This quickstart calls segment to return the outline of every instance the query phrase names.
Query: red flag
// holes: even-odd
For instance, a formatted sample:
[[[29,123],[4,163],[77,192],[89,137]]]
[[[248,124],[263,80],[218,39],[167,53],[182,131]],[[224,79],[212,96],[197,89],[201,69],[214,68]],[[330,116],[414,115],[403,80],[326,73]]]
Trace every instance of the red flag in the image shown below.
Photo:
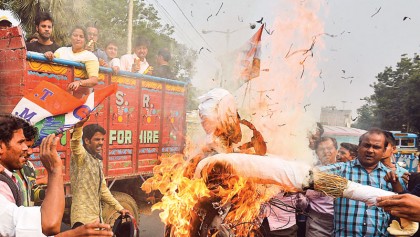
[[[259,29],[246,44],[241,51],[240,62],[240,78],[241,84],[245,83],[254,78],[259,76],[260,72],[260,67],[261,45],[261,40],[262,32],[264,27],[264,23]]]

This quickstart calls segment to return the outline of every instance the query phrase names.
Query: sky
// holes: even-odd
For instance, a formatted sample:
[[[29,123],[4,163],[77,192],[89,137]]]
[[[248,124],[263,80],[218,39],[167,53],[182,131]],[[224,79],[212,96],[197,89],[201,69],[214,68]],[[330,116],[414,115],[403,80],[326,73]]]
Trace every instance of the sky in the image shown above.
[[[334,106],[338,109],[351,109],[353,118],[357,117],[356,110],[365,103],[362,98],[372,95],[374,90],[369,86],[376,81],[375,76],[389,66],[395,67],[402,54],[413,56],[420,48],[420,12],[420,1],[410,0],[402,1],[380,0],[342,0],[338,1],[320,0],[231,0],[227,1],[217,0],[145,0],[146,3],[153,4],[158,11],[163,23],[173,24],[175,32],[172,36],[179,42],[199,52],[196,66],[196,73],[191,79],[193,85],[205,91],[220,86],[220,77],[229,80],[233,78],[225,71],[234,70],[235,63],[232,59],[233,52],[244,45],[259,28],[260,24],[256,22],[263,17],[268,33],[262,34],[261,51],[261,75],[239,89],[235,90],[228,88],[235,97],[239,113],[242,117],[252,122],[264,136],[270,153],[292,157],[311,157],[306,149],[293,149],[307,143],[307,133],[320,118],[320,107]],[[256,27],[251,29],[253,23]]]
[[[227,53],[244,44],[255,32],[258,28],[257,20],[263,17],[268,29],[274,30],[273,35],[264,34],[262,38],[263,45],[272,38],[279,40],[285,40],[285,44],[289,46],[300,40],[306,40],[306,45],[302,44],[300,49],[309,48],[312,40],[310,35],[307,39],[287,38],[283,39],[281,31],[274,26],[275,21],[291,21],[290,12],[295,13],[297,7],[313,9],[312,13],[316,15],[322,27],[319,32],[314,31],[314,35],[325,33],[336,37],[325,35],[318,37],[313,50],[316,67],[313,77],[317,86],[313,91],[305,95],[304,105],[311,104],[306,107],[318,119],[321,106],[335,106],[339,109],[351,109],[355,118],[357,109],[364,104],[363,98],[374,93],[370,85],[376,81],[375,76],[389,66],[395,66],[403,54],[410,56],[419,51],[420,43],[420,12],[420,1],[410,0],[406,1],[376,0],[369,1],[361,0],[322,1],[270,0],[257,1],[243,0],[222,1],[218,0],[199,1],[187,0],[147,0],[147,2],[155,5],[159,12],[166,12],[170,14],[160,14],[162,20],[175,26],[175,32],[174,36],[178,41],[198,50],[202,47],[209,48],[212,52],[202,50],[197,65],[197,74],[192,80],[194,85],[206,89],[215,87],[218,83],[212,83],[221,66],[219,60]],[[271,70],[277,64],[269,59],[270,52],[265,52],[263,47],[262,65],[266,59]],[[287,54],[288,47],[278,52],[283,55]],[[252,22],[257,25],[254,31],[249,27]],[[296,31],[302,30],[305,26],[296,26]],[[214,32],[203,34],[202,30]],[[227,31],[235,31],[227,36]],[[319,5],[316,7],[308,7],[308,5]],[[179,9],[183,10],[184,16]]]

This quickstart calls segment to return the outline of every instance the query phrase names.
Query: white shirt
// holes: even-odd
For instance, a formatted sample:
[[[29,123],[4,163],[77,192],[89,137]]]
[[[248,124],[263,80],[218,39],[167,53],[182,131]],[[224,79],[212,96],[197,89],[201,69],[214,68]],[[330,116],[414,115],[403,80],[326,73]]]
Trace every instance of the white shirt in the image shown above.
[[[87,61],[95,60],[97,61],[98,59],[93,53],[87,50],[84,50],[80,52],[76,53],[73,52],[72,47],[61,47],[55,51],[54,55],[58,58],[75,61],[84,63]]]
[[[1,219],[0,224],[0,236],[3,237],[25,237],[29,236],[34,237],[43,237],[46,236],[42,234],[41,215],[40,207],[18,207],[13,203],[9,202],[6,198],[0,195],[0,215]]]
[[[121,70],[121,63],[119,58],[114,58],[110,60],[108,64],[109,67],[113,67],[116,66],[120,68]]]
[[[126,54],[121,57],[121,67],[120,69],[122,70],[131,72],[132,67],[135,58],[138,58],[136,54]],[[136,73],[140,73],[143,74],[149,66],[148,62],[147,61],[145,57],[144,60],[140,62],[140,70]]]

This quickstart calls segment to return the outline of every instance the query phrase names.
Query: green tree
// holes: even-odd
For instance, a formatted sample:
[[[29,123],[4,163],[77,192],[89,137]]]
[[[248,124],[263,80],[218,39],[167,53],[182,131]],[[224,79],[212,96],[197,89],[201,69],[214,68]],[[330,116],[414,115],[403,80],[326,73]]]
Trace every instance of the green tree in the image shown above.
[[[406,130],[410,132],[416,132],[420,131],[420,106],[418,102],[420,99],[420,61],[417,54],[412,58],[407,57],[407,55],[402,55],[400,62],[398,62],[395,68],[390,67],[386,67],[384,71],[380,73],[376,77],[378,81],[373,84],[374,94],[367,98],[368,103],[358,109],[359,118],[354,127],[365,128],[372,126],[377,126],[389,130]]]
[[[376,119],[374,111],[375,111],[375,107],[372,104],[368,103],[357,109],[358,117],[357,122],[351,126],[354,127],[366,130],[372,127],[379,127],[378,120]],[[365,100],[370,100],[367,98],[365,98]]]
[[[59,45],[63,45],[68,38],[68,31],[72,25],[73,27],[77,21],[77,14],[82,11],[82,5],[78,3],[84,1],[82,0],[67,1],[63,0],[0,0],[0,9],[11,11],[15,18],[19,20],[24,31],[29,35],[33,34],[35,31],[35,19],[38,13],[42,11],[50,12],[55,20],[54,23],[54,27],[53,38]]]

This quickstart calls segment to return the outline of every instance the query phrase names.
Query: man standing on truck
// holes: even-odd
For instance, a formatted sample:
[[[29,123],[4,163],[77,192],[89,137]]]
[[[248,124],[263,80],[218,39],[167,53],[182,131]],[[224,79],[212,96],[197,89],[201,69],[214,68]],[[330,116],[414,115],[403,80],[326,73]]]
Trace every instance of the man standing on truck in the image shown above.
[[[103,172],[102,156],[101,155],[106,133],[104,128],[97,124],[92,124],[82,127],[87,120],[87,117],[75,125],[70,144],[71,153],[71,164],[70,169],[72,196],[71,217],[71,222],[72,228],[98,220],[102,221],[101,201],[107,203],[123,215],[130,214],[128,210],[124,209],[111,193],[106,184]]]
[[[55,43],[51,40],[51,39],[53,28],[53,20],[51,16],[48,12],[40,12],[38,16],[36,17],[35,21],[36,27],[36,31],[39,35],[38,40],[27,44],[26,46],[28,51],[32,51],[42,53],[48,52],[49,51],[54,52],[60,47]]]
[[[108,61],[108,57],[105,51],[99,48],[98,45],[99,34],[99,30],[97,25],[92,23],[88,23],[86,26],[86,29],[88,37],[88,42],[87,40],[85,49],[95,54],[95,55],[98,59],[100,66],[105,66],[106,62]]]
[[[148,48],[150,45],[150,41],[144,37],[140,36],[136,40],[134,48],[134,53],[132,54],[127,54],[122,56],[121,59],[121,70],[134,72],[135,73],[148,74],[152,74],[153,69],[149,64],[146,59],[146,57],[148,53]]]

